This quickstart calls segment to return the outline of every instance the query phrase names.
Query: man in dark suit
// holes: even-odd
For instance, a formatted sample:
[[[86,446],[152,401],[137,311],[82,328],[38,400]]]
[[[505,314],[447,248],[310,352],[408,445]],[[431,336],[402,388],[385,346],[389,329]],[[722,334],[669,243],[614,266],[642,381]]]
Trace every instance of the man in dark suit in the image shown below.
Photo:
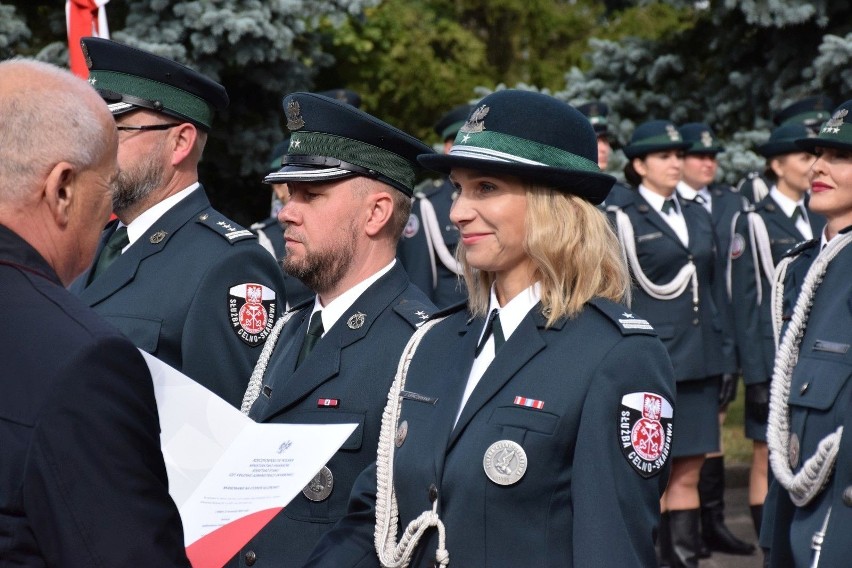
[[[382,413],[401,352],[418,325],[435,309],[424,293],[414,286],[395,256],[397,243],[408,218],[418,155],[432,150],[407,134],[351,106],[317,94],[294,93],[283,100],[292,138],[281,170],[266,177],[266,183],[287,182],[291,197],[279,214],[286,243],[285,270],[317,292],[316,298],[295,307],[280,321],[255,370],[242,407],[256,421],[279,423],[356,423],[358,428],[309,485],[232,560],[231,566],[300,566],[323,534],[345,513],[349,494],[357,475],[375,459]]]
[[[103,232],[97,262],[72,285],[72,291],[129,337],[139,347],[186,374],[237,407],[262,346],[283,307],[283,278],[275,261],[257,242],[256,236],[214,210],[198,180],[197,168],[215,112],[226,107],[229,100],[223,86],[186,67],[143,51],[103,39],[85,37],[83,45],[90,68],[90,82],[106,100],[119,128],[119,173],[113,207],[118,219]]]
[[[108,218],[111,202],[111,184],[117,172],[117,137],[114,122],[93,90],[78,78],[45,63],[17,60],[0,63],[0,213],[0,310],[4,322],[0,334],[4,362],[0,378],[0,564],[19,566],[130,566],[188,567],[179,514],[169,495],[166,472],[160,448],[158,418],[150,372],[136,348],[63,287],[84,270],[94,255],[101,226]]]

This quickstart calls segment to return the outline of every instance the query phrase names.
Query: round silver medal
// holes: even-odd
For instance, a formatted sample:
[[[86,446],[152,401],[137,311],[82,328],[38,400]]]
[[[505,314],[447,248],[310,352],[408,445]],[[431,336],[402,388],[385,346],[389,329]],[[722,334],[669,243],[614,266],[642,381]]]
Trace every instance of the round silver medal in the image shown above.
[[[319,473],[303,488],[302,493],[308,499],[315,502],[319,502],[328,498],[332,491],[334,482],[332,473],[329,468],[323,466]]]
[[[789,451],[788,455],[789,459],[789,464],[792,469],[796,468],[799,462],[800,452],[800,444],[799,439],[796,433],[791,433],[789,440]]]
[[[525,475],[527,467],[527,457],[523,448],[515,442],[508,440],[502,440],[492,444],[487,450],[483,459],[483,469],[490,480],[499,485],[509,486],[517,482]]]
[[[408,424],[406,420],[403,420],[399,425],[396,433],[395,440],[395,444],[398,448],[402,446],[407,436],[408,428]]]

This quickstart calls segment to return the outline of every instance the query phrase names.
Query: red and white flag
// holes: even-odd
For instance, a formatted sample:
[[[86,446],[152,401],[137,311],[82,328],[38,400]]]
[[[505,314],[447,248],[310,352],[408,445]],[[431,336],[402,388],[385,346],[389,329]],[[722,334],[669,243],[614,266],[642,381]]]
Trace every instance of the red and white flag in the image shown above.
[[[80,43],[81,38],[94,36],[109,39],[109,33],[105,6],[110,0],[66,0],[66,19],[69,48],[69,67],[74,74],[83,78],[88,78],[88,68],[85,62]]]

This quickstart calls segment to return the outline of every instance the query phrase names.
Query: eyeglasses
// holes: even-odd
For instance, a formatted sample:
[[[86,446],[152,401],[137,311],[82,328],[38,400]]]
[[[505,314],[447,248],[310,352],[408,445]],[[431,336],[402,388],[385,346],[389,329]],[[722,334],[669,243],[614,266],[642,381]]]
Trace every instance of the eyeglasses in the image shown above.
[[[147,125],[133,126],[125,126],[121,125],[117,126],[117,131],[150,131],[167,130],[180,125],[181,123],[166,123],[164,124]]]

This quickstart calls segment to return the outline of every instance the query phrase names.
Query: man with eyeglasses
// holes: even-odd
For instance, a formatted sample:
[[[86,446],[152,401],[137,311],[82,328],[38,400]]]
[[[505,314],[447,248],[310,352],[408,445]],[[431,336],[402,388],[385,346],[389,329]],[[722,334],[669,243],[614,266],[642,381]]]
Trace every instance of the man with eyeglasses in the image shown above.
[[[113,188],[113,210],[119,219],[105,227],[94,262],[70,289],[130,338],[137,346],[178,369],[235,406],[239,406],[251,372],[284,304],[284,284],[279,266],[257,242],[255,235],[212,208],[196,172],[215,113],[224,109],[229,101],[224,87],[201,74],[175,62],[110,40],[86,37],[82,41],[92,85],[105,100],[116,121],[119,141],[118,160],[120,170]]]

